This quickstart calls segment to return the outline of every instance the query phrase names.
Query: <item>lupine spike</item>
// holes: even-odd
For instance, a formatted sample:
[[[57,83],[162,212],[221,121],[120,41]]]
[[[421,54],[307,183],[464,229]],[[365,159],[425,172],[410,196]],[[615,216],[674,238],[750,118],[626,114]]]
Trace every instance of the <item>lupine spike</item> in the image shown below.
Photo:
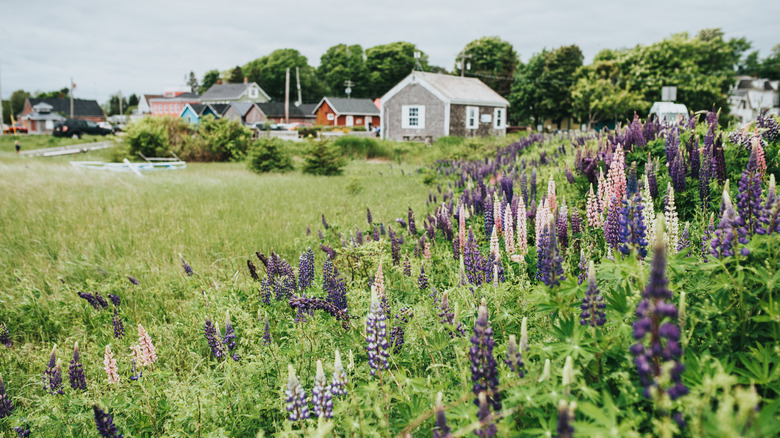
[[[110,345],[106,345],[105,349],[103,365],[107,375],[109,384],[117,384],[120,380],[116,360],[110,348]]]
[[[321,360],[317,360],[316,368],[315,383],[312,394],[313,413],[317,417],[333,418],[332,409],[333,405],[332,400],[332,396],[330,388],[327,384],[326,378]]]
[[[104,411],[96,405],[93,405],[93,408],[96,426],[100,435],[104,438],[122,438],[123,436],[113,422],[113,419],[111,415]]]
[[[496,361],[493,355],[493,348],[495,343],[493,337],[493,332],[489,322],[489,315],[485,298],[483,298],[478,312],[478,317],[475,323],[469,355],[472,364],[471,366],[473,386],[473,392],[478,398],[481,393],[489,391],[489,401],[493,408],[496,412],[500,411],[502,406],[500,394],[498,390],[499,378]],[[475,398],[474,403],[479,406],[479,400]]]
[[[556,431],[558,438],[572,438],[575,431],[571,423],[574,418],[574,411],[576,407],[576,401],[567,402],[563,399],[559,401],[558,408],[558,415]]]
[[[151,338],[149,334],[139,322],[138,327],[138,331],[139,345],[140,345],[146,361],[148,364],[152,364],[157,361],[156,350],[152,342]]]
[[[345,372],[343,367],[340,353],[337,348],[335,352],[334,367],[334,371],[332,380],[330,390],[333,396],[347,395],[347,390],[346,386],[348,381],[346,372]]]
[[[289,421],[294,422],[304,420],[310,418],[307,399],[305,391],[302,386],[296,375],[295,369],[293,368],[292,364],[288,364],[288,379],[285,391],[286,399],[286,408],[289,414],[288,419]]]
[[[443,395],[441,391],[437,395],[435,410],[435,426],[433,432],[433,438],[450,438],[452,437],[450,428],[447,424],[444,407],[442,401]]]
[[[540,383],[549,379],[550,379],[551,373],[551,363],[550,359],[546,359],[544,364],[542,373],[541,373],[539,378],[536,383]]]
[[[86,390],[86,383],[82,364],[80,361],[78,346],[78,342],[75,342],[73,357],[70,363],[68,374],[71,387],[75,390]]]
[[[372,287],[372,295],[370,307],[366,322],[366,333],[368,358],[372,377],[378,369],[380,372],[388,368],[389,346],[387,338],[386,314],[381,307],[376,289]]]
[[[589,264],[588,273],[588,285],[586,293],[581,306],[580,321],[581,325],[589,325],[593,327],[598,327],[603,326],[606,321],[604,309],[607,307],[603,302],[603,298],[598,289],[595,274],[595,267],[594,262],[592,259]]]
[[[0,373],[0,419],[7,417],[11,415],[14,409],[13,405],[10,398],[6,392],[6,390],[3,379]]]

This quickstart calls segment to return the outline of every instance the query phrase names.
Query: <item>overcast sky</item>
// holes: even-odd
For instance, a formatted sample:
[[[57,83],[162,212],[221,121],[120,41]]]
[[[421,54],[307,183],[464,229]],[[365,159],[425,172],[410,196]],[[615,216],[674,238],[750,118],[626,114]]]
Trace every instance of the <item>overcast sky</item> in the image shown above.
[[[281,48],[296,48],[315,66],[327,48],[340,43],[361,44],[364,48],[397,41],[411,41],[429,56],[430,63],[452,69],[456,54],[470,41],[480,37],[496,35],[512,44],[523,62],[542,49],[577,43],[584,53],[587,64],[600,49],[628,47],[654,42],[679,32],[695,33],[702,28],[721,27],[728,38],[745,36],[764,58],[780,40],[780,0],[656,0],[652,1],[564,0],[458,0],[328,1],[318,0],[237,2],[192,0],[184,2],[133,0],[120,1],[0,0],[0,85],[5,99],[15,90],[45,91],[67,87],[70,76],[77,85],[75,96],[105,102],[109,95],[121,90],[124,95],[161,92],[164,87],[183,85],[186,73],[193,70],[199,79],[210,69],[226,70]]]

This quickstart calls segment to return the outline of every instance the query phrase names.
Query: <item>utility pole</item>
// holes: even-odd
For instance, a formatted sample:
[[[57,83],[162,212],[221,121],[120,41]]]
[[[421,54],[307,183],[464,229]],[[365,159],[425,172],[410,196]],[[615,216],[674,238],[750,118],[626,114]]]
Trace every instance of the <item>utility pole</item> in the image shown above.
[[[119,112],[120,118],[123,114],[123,105],[122,94],[121,89],[118,94],[119,100]]]
[[[300,82],[299,73],[299,67],[296,67],[296,78],[298,95],[298,99],[296,105],[296,106],[300,106],[302,103],[302,99]]]
[[[288,68],[286,69],[285,90],[285,124],[289,123],[289,96],[290,74],[290,69]]]
[[[469,60],[472,59],[472,55],[468,54],[465,54],[465,46],[464,49],[460,52],[458,56],[460,60],[461,68],[461,77],[465,77],[465,71],[467,68],[470,69],[470,62],[466,62],[467,57]]]
[[[2,129],[3,121],[3,113],[2,94],[2,90],[1,86],[0,87],[0,137],[4,135],[4,129]],[[0,70],[0,85],[1,85],[1,72]]]

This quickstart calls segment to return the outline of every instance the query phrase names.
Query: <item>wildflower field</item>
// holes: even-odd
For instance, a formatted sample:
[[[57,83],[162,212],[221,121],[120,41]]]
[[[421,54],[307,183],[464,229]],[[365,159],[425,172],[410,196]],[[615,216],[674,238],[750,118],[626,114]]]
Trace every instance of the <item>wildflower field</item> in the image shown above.
[[[192,165],[185,171],[146,177],[82,172],[63,164],[0,156],[0,376],[0,436],[215,436],[604,436],[777,436],[780,432],[780,205],[774,181],[780,173],[780,141],[777,120],[764,115],[747,131],[718,128],[717,113],[708,113],[680,127],[636,120],[610,133],[516,137],[511,144],[477,149],[456,159],[445,153],[423,164],[352,161],[343,176],[253,175],[238,163]]]

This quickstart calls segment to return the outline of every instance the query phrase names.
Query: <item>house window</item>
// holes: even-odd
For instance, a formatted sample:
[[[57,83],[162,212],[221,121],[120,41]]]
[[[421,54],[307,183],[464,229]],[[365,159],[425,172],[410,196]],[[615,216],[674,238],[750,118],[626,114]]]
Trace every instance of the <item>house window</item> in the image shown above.
[[[352,115],[348,115],[347,117],[346,115],[346,126],[350,126],[348,127],[354,126],[354,119]]]
[[[494,108],[494,129],[503,129],[506,127],[505,112],[505,108]]]
[[[254,88],[252,88],[249,90],[249,94],[250,98],[257,98],[258,96],[258,90]]]
[[[331,121],[334,120],[334,114],[330,113],[328,113],[327,116],[327,120]]]
[[[467,106],[466,109],[466,129],[477,129],[478,125],[479,108],[475,107]]]
[[[425,106],[419,105],[404,105],[402,108],[402,129],[425,129]]]

